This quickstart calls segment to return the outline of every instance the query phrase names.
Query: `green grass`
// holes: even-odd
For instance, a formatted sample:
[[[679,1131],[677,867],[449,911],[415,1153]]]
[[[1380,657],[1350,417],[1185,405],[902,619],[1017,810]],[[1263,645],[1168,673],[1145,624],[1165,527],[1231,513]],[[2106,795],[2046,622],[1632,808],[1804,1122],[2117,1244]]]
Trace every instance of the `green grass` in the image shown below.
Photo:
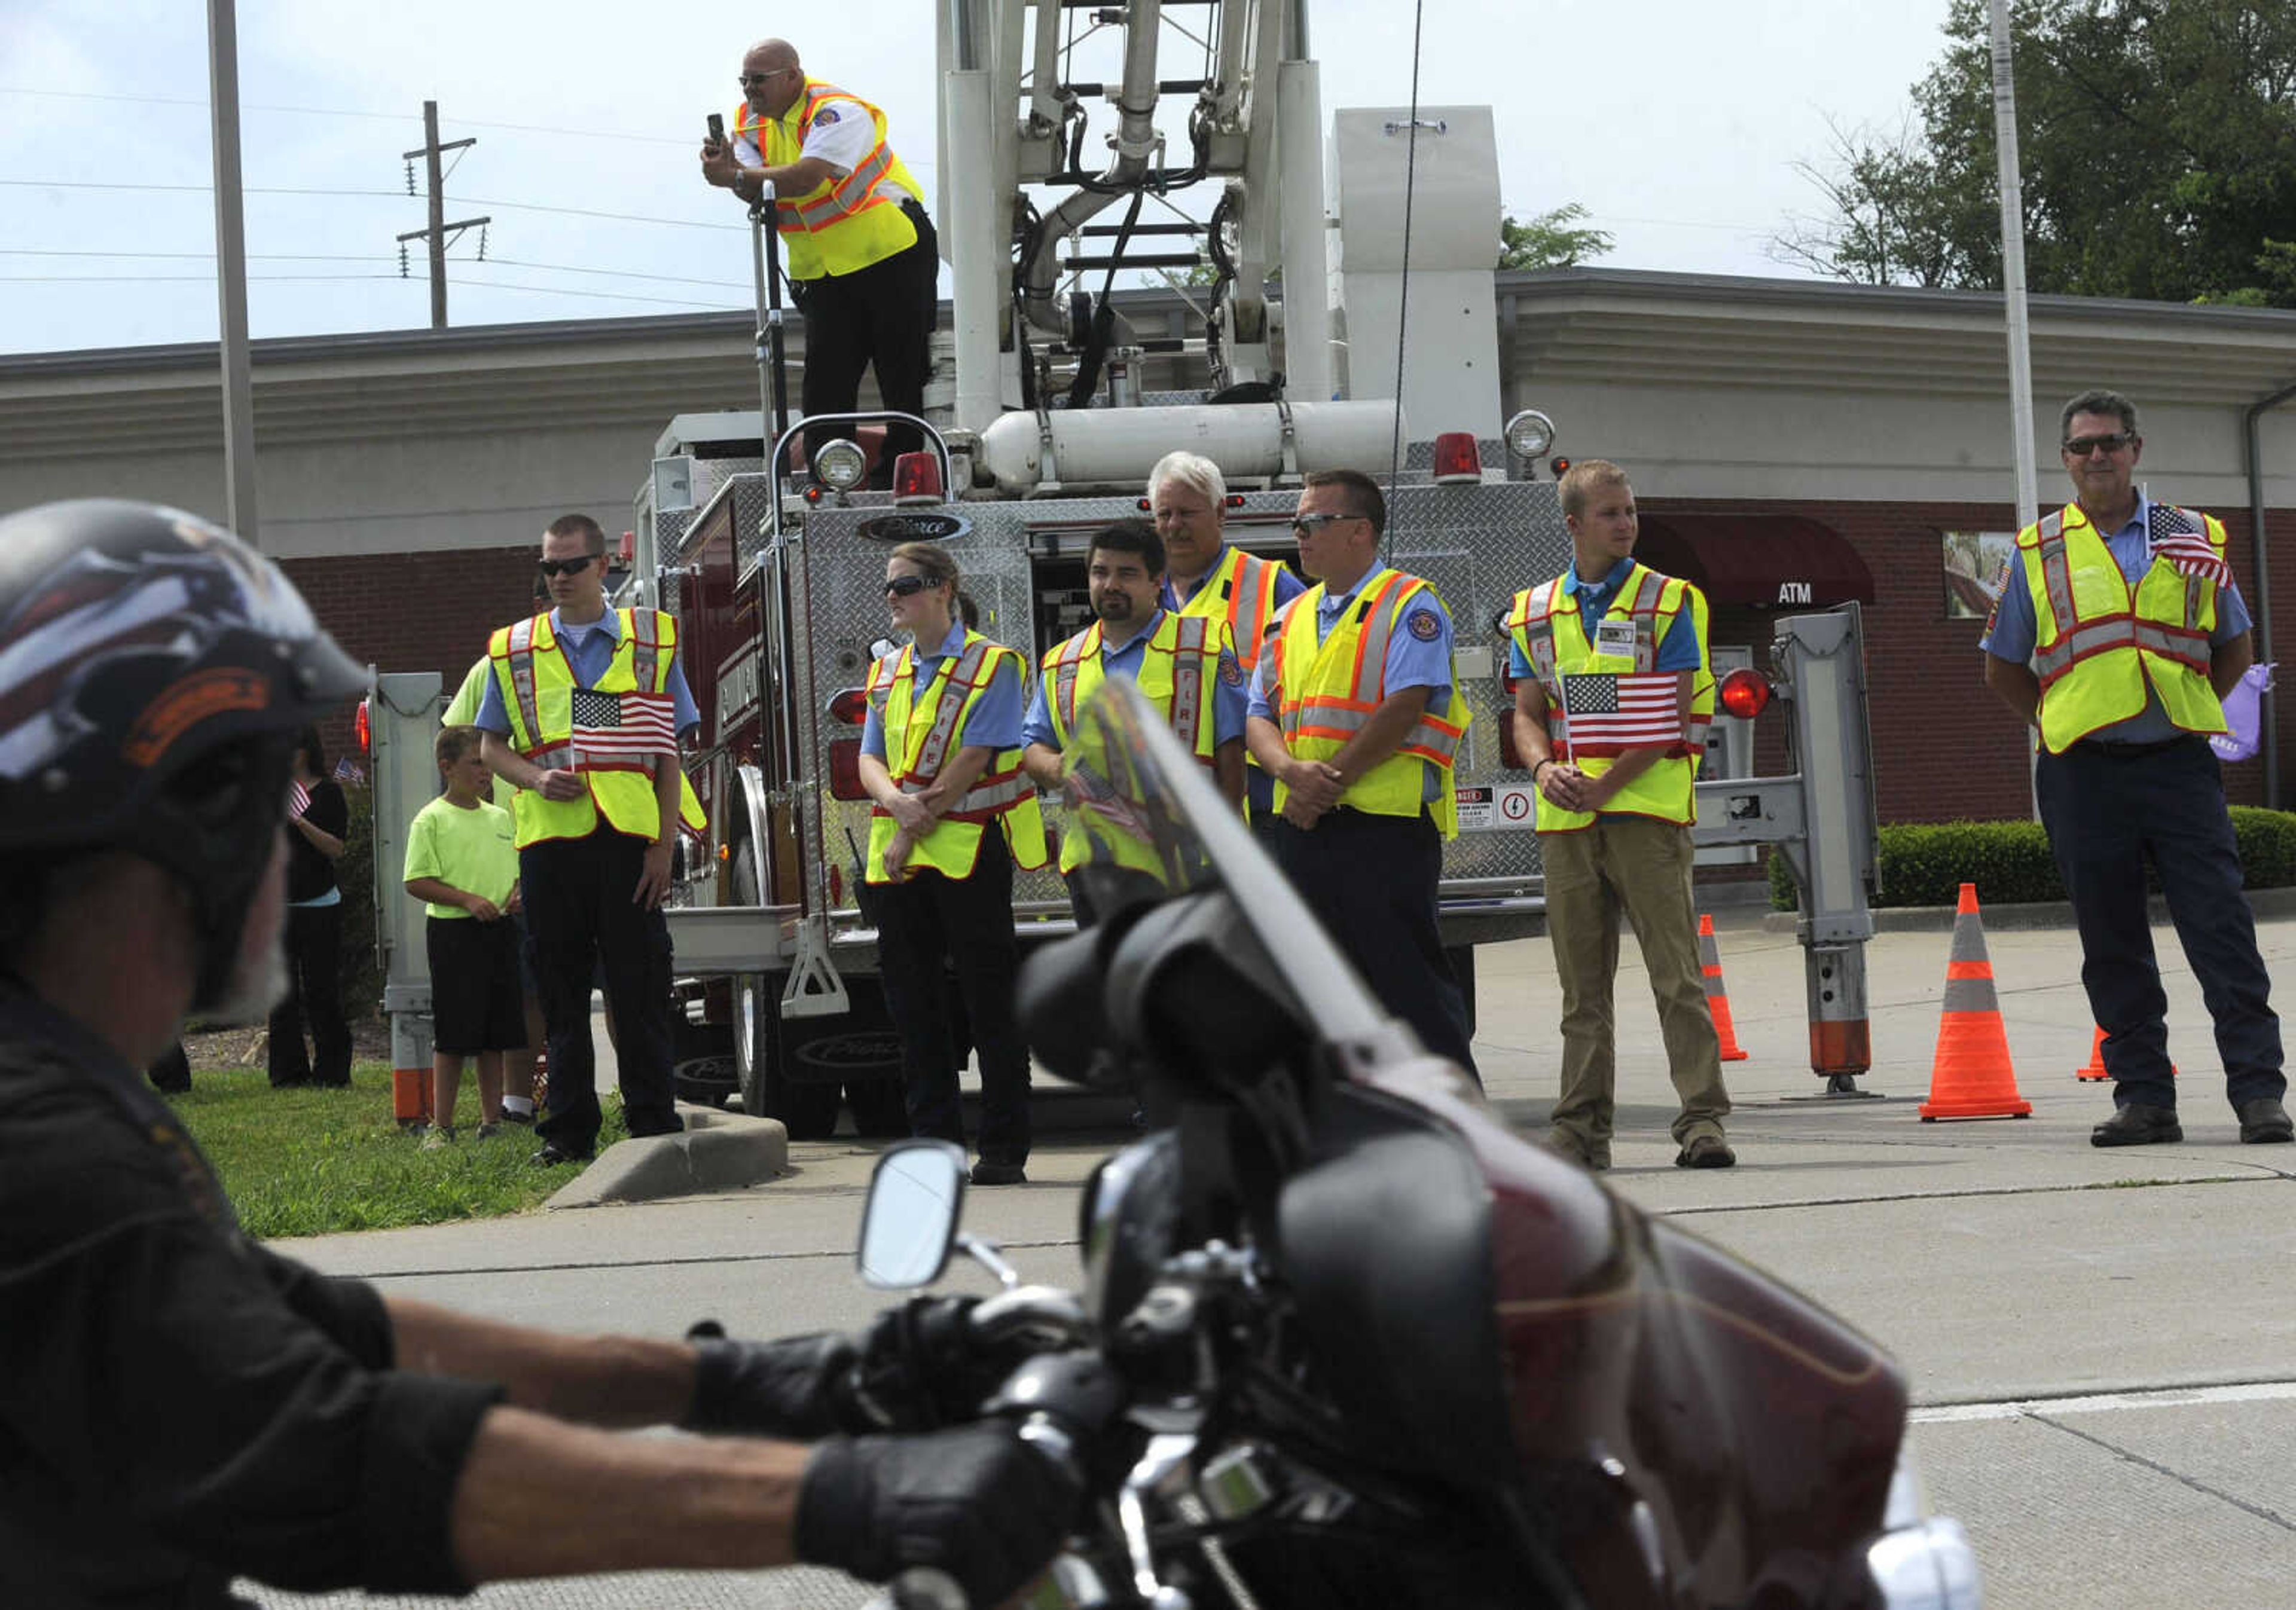
[[[294,1237],[492,1217],[524,1211],[541,1203],[573,1176],[567,1168],[540,1169],[529,1162],[537,1144],[529,1129],[509,1125],[484,1142],[474,1139],[477,1093],[474,1072],[467,1071],[459,1104],[460,1139],[444,1151],[422,1152],[418,1137],[400,1129],[392,1116],[390,1070],[381,1064],[360,1064],[348,1090],[273,1090],[260,1070],[197,1070],[190,1094],[168,1098],[195,1140],[213,1164],[248,1232],[261,1238]],[[619,1103],[609,1098],[600,1148],[627,1137]]]

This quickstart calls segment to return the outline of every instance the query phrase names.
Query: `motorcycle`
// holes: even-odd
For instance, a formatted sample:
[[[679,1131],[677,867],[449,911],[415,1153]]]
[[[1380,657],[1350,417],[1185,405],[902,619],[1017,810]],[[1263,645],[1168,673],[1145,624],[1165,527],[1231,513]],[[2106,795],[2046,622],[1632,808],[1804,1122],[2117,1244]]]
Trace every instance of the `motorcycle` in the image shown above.
[[[1387,1017],[1207,779],[1129,684],[1112,678],[1081,719],[1070,756],[1071,819],[1087,825],[1100,926],[1044,948],[1024,971],[1021,1010],[1038,1058],[1062,1076],[1138,1091],[1162,1127],[1103,1162],[1082,1193],[1082,1291],[1026,1285],[993,1247],[962,1232],[964,1152],[937,1140],[893,1146],[873,1175],[857,1260],[865,1282],[889,1290],[931,1285],[959,1247],[995,1271],[1003,1289],[971,1311],[978,1343],[1029,1355],[982,1412],[1010,1416],[1089,1493],[1088,1524],[1021,1602],[1044,1610],[1365,1606],[1971,1610],[1980,1602],[1974,1556],[1957,1522],[1931,1516],[1906,1446],[1906,1380],[1876,1344],[1777,1281],[1611,1194],[1593,1174],[1508,1131],[1467,1081]],[[947,1604],[954,1584],[913,1573],[894,1586],[895,1604]]]

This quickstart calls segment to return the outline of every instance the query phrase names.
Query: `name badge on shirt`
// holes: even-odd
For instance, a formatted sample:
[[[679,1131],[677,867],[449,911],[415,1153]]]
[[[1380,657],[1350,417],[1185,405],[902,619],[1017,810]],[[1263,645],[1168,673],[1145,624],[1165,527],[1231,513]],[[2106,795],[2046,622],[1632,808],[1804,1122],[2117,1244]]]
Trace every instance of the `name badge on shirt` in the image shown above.
[[[1636,644],[1636,623],[1630,618],[1604,618],[1597,623],[1595,649],[1599,655],[1630,657],[1634,654]]]

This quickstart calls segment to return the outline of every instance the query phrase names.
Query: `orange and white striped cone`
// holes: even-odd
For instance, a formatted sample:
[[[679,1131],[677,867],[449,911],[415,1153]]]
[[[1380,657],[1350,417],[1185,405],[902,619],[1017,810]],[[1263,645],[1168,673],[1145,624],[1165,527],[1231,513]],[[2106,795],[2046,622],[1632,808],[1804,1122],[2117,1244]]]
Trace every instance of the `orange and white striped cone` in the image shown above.
[[[1720,1060],[1727,1061],[1748,1059],[1749,1054],[1737,1042],[1710,914],[1700,914],[1699,950],[1705,992],[1719,1045]]]
[[[1917,1108],[1923,1123],[1943,1118],[2026,1117],[2032,1107],[2018,1094],[1973,883],[1960,885],[1930,1098]]]
[[[2075,1079],[2083,1082],[2100,1082],[2109,1080],[2112,1076],[2105,1067],[2102,1053],[2102,1046],[2105,1038],[2105,1032],[2098,1025],[2095,1029],[2091,1058],[2087,1066],[2076,1071]],[[2178,1072],[2171,1063],[2171,1078],[2177,1076]]]

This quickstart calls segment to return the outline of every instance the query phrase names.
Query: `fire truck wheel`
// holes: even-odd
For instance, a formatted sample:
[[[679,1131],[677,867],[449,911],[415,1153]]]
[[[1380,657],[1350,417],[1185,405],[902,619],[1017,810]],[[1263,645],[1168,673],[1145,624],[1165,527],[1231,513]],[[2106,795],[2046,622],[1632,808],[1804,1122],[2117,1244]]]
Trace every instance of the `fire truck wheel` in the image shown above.
[[[844,1089],[858,1135],[870,1139],[898,1139],[910,1134],[903,1082],[896,1076],[868,1079],[849,1079]]]
[[[786,1050],[778,1009],[779,981],[769,975],[738,976],[734,987],[734,1031],[736,1075],[744,1114],[782,1121],[791,1140],[826,1140],[835,1131],[841,1087],[834,1082],[800,1083],[788,1078],[782,1061]]]

